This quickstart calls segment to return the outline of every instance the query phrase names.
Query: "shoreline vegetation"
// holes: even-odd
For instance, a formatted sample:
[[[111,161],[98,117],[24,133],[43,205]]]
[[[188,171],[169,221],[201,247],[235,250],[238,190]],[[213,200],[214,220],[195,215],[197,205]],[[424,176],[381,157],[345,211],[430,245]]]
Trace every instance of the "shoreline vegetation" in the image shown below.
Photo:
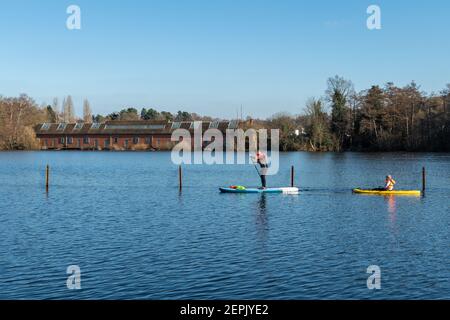
[[[315,152],[336,151],[407,151],[450,152],[450,84],[437,93],[424,93],[414,81],[404,87],[398,87],[390,82],[382,87],[375,85],[368,89],[356,93],[352,81],[336,76],[327,80],[327,87],[323,97],[310,98],[298,116],[280,112],[267,119],[242,119],[246,129],[280,129],[280,151],[311,151]],[[24,94],[17,97],[0,97],[0,150],[40,150],[33,127],[40,123],[75,122],[99,122],[121,120],[215,121],[219,119],[179,110],[176,114],[165,111],[157,111],[158,108],[143,108],[139,111],[133,107],[127,107],[118,112],[114,112],[108,115],[93,115],[88,100],[83,101],[83,118],[76,118],[71,95],[64,99],[60,105],[56,97],[51,105],[44,104],[40,106],[30,97]]]

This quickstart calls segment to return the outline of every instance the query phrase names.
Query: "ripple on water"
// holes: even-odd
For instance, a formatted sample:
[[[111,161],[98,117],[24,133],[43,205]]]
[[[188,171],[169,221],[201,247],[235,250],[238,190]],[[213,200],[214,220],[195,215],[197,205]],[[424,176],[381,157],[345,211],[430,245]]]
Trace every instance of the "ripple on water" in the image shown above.
[[[449,154],[362,154],[350,153],[346,155],[290,153],[281,154],[281,172],[268,180],[271,185],[285,185],[289,180],[289,167],[294,164],[302,192],[299,196],[259,195],[224,195],[218,193],[217,186],[234,184],[257,185],[258,178],[251,166],[198,166],[184,168],[184,191],[178,194],[176,166],[171,165],[169,153],[92,153],[38,152],[34,153],[0,153],[0,231],[2,235],[0,250],[0,299],[359,299],[450,299],[449,262],[450,225],[449,204],[450,158]],[[352,195],[351,189],[360,186],[375,186],[381,183],[385,173],[395,174],[400,188],[418,188],[421,182],[420,170],[425,163],[428,171],[428,188],[425,198],[389,198]],[[79,265],[82,273],[82,291],[71,291],[66,288],[66,267],[73,264]],[[382,272],[382,291],[369,291],[366,286],[367,267],[373,264],[380,265]],[[48,162],[52,167],[52,185],[47,195],[42,188],[43,169]]]

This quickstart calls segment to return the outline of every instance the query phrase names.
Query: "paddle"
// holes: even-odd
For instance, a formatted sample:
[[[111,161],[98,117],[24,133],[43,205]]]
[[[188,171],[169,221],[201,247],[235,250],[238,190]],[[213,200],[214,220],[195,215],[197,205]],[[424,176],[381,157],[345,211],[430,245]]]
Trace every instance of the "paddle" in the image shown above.
[[[261,175],[258,169],[256,164],[254,164],[254,166],[256,170],[257,171],[259,176],[261,177]]]
[[[261,178],[261,175],[257,167],[257,163],[255,163],[254,159],[252,158],[254,157],[251,158],[255,168],[260,178]]]

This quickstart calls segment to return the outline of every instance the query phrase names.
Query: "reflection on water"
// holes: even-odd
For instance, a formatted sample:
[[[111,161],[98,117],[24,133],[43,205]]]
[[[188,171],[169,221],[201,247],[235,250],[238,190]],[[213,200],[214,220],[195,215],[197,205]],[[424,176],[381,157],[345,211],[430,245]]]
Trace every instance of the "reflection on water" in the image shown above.
[[[388,206],[388,212],[393,216],[395,216],[396,210],[396,196],[391,195],[384,198],[387,200]]]
[[[0,299],[328,299],[417,299],[450,298],[449,260],[450,226],[449,204],[450,156],[443,154],[375,154],[354,153],[336,154],[280,153],[280,173],[270,177],[270,187],[290,185],[290,167],[295,165],[296,183],[301,189],[300,195],[220,194],[218,187],[232,185],[257,186],[261,182],[253,166],[183,166],[183,193],[178,192],[178,167],[170,162],[170,153],[20,152],[0,154],[0,232],[2,239],[0,250]],[[353,195],[351,189],[361,186],[373,186],[387,171],[395,175],[399,189],[418,189],[421,184],[421,169],[425,164],[428,172],[427,198],[362,196]],[[367,290],[365,272],[370,263],[380,265],[386,277],[379,293]],[[65,285],[67,266],[77,263],[85,275],[80,292],[69,292]],[[52,167],[49,194],[45,193],[45,167],[48,163]],[[405,283],[405,269],[410,275]]]
[[[396,211],[396,196],[392,195],[388,196],[385,196],[384,199],[387,203],[387,211],[389,215],[389,218],[390,226],[394,234],[397,235],[398,231],[396,223],[397,218]]]
[[[266,216],[267,199],[267,195],[263,193],[263,194],[260,195],[258,203],[259,215],[262,216]]]
[[[255,215],[256,219],[256,224],[258,236],[258,239],[262,240],[266,240],[267,238],[269,227],[268,223],[267,210],[267,195],[263,193],[263,194],[259,195],[256,207],[256,211]]]

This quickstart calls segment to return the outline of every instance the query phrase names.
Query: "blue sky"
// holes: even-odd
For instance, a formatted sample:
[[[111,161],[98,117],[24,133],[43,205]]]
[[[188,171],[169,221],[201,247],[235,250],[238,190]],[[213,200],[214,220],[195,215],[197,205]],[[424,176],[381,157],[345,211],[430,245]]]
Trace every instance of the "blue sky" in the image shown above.
[[[0,14],[0,95],[11,96],[26,93],[40,102],[51,103],[53,97],[73,96],[78,114],[81,114],[83,97],[90,100],[94,113],[106,114],[126,106],[143,107],[154,107],[174,112],[180,109],[218,117],[232,118],[242,104],[245,116],[266,117],[281,111],[297,114],[302,112],[306,99],[323,95],[328,77],[338,74],[353,81],[357,90],[362,90],[373,84],[383,84],[390,81],[402,86],[414,79],[426,91],[440,91],[450,80],[450,2],[445,0],[415,1],[397,0],[381,1],[347,0],[343,1],[260,0],[110,1],[88,0],[56,1],[2,0]],[[382,30],[371,31],[366,28],[366,8],[372,4],[380,5],[382,14]],[[66,27],[66,8],[72,4],[80,5],[82,30],[69,31]]]

